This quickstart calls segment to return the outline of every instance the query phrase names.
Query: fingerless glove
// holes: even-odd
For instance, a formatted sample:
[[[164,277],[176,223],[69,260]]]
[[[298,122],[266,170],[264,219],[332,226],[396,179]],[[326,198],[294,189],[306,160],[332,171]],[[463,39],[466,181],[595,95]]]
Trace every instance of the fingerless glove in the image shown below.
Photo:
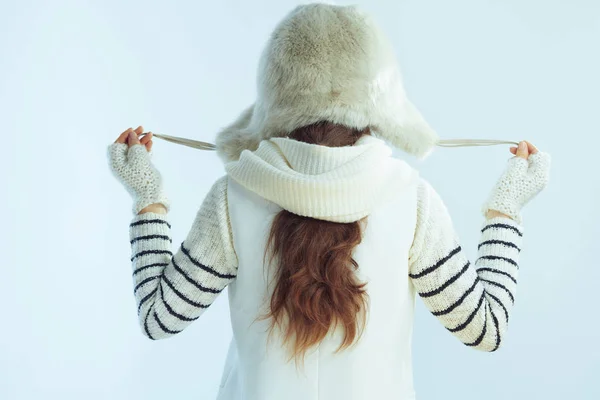
[[[125,187],[132,197],[134,201],[132,209],[133,214],[136,215],[144,208],[150,204],[159,203],[163,204],[168,211],[170,207],[170,201],[163,191],[162,179],[158,170],[152,165],[150,155],[144,146],[140,144],[135,144],[130,147],[124,143],[113,143],[108,148],[108,158],[112,173]]]
[[[505,214],[512,218],[521,225],[522,221],[521,209],[547,185],[549,177],[550,161],[550,157],[548,153],[538,152],[530,155],[527,160],[520,157],[514,157],[509,159],[507,167],[493,189],[488,199],[483,205],[482,210],[484,216],[490,210],[495,210]]]

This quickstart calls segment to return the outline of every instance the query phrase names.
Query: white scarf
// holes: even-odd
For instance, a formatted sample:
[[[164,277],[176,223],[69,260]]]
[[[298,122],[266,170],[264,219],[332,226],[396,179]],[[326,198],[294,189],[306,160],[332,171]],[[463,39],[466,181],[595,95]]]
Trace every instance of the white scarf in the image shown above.
[[[350,222],[358,220],[370,214],[371,210],[393,190],[403,183],[404,179],[398,179],[397,168],[404,168],[407,179],[414,171],[407,163],[391,158],[392,150],[383,140],[365,134],[353,146],[333,147],[306,143],[283,137],[277,137],[262,141],[256,151],[244,150],[239,159],[225,164],[225,168],[230,177],[248,189],[279,205],[284,209],[298,215],[336,222]]]

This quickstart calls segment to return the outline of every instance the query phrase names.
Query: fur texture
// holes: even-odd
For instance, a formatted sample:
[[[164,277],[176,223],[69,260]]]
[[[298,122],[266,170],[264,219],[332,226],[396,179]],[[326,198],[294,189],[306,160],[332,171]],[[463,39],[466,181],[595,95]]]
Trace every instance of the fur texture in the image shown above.
[[[432,130],[406,96],[399,67],[391,44],[370,17],[354,6],[340,6],[318,3],[298,6],[283,19],[274,30],[260,58],[257,81],[258,96],[254,104],[249,107],[231,124],[218,133],[216,140],[217,152],[224,162],[237,160],[244,149],[255,150],[262,139],[285,136],[298,127],[325,120],[359,129],[370,126],[374,133],[394,146],[419,157],[426,157],[438,140],[437,134]]]

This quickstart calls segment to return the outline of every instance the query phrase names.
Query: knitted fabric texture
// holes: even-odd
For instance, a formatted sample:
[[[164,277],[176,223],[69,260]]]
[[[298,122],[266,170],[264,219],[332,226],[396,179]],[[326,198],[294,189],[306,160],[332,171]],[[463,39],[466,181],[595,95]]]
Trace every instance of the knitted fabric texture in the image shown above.
[[[129,149],[127,143],[114,143],[108,146],[107,152],[110,168],[114,176],[123,184],[134,200],[132,211],[134,215],[150,204],[156,203],[160,203],[164,205],[168,211],[170,208],[170,201],[164,192],[161,175],[151,162],[151,155],[142,144],[133,145]]]
[[[508,218],[495,218],[484,222],[478,248],[478,257],[473,265],[467,258],[460,244],[445,205],[435,191],[425,180],[421,180],[418,193],[417,223],[414,241],[410,252],[409,277],[426,306],[454,336],[466,345],[482,351],[494,351],[501,345],[515,298],[519,255],[522,245],[523,227]],[[237,273],[237,260],[227,210],[227,176],[216,182],[201,205],[190,231],[174,255],[171,251],[171,227],[166,214],[146,213],[135,216],[130,225],[130,237],[132,254],[133,286],[141,331],[150,339],[162,339],[178,334],[205,311],[228,284],[235,280]]]
[[[364,205],[376,206],[375,202],[354,201],[350,198],[346,203],[338,203],[339,181],[345,182],[347,193],[361,193],[364,178],[353,181],[345,179],[356,174],[364,162],[373,164],[373,159],[389,153],[380,147],[379,139],[365,136],[354,146],[335,148],[308,144],[284,138],[268,141],[257,153],[244,152],[238,163],[231,163],[232,177],[225,176],[216,181],[201,205],[190,231],[174,255],[171,250],[171,227],[166,214],[146,213],[135,216],[130,225],[134,289],[140,325],[143,333],[151,339],[165,338],[179,333],[204,312],[228,284],[236,280],[238,264],[227,207],[227,180],[242,176],[242,171],[265,172],[257,182],[270,189],[261,189],[256,181],[248,186],[273,196],[272,200],[298,208],[301,213],[335,218],[369,211]],[[471,264],[463,250],[446,207],[437,193],[424,179],[419,178],[417,209],[417,223],[410,253],[408,277],[430,312],[440,320],[444,327],[466,345],[484,351],[495,351],[502,344],[515,299],[519,256],[522,246],[523,228],[517,221],[502,217],[487,220],[482,224],[477,259]],[[300,189],[311,190],[307,183],[312,180],[320,189],[311,194],[318,197],[306,203],[291,203],[286,194],[300,197]],[[519,195],[511,199],[511,203],[519,204],[531,197]],[[510,161],[508,170],[523,168],[523,163]],[[344,212],[324,206],[329,198]],[[372,180],[380,172],[370,169]],[[499,181],[498,188],[506,184],[503,176]],[[248,176],[240,180],[247,183],[253,180]]]
[[[395,191],[400,191],[405,179],[398,179],[398,175],[392,176],[384,171],[391,171],[388,165],[395,160],[407,179],[415,172],[409,165],[391,158],[392,150],[380,139],[364,134],[354,146],[347,146],[338,148],[306,143],[288,138],[274,138],[263,141],[255,152],[245,150],[238,161],[227,163],[225,167],[229,176],[250,190],[295,214],[335,222],[352,222],[367,216],[377,204]]]
[[[520,223],[522,221],[521,208],[526,204],[547,185],[549,178],[549,172],[551,159],[548,153],[539,152],[529,156],[527,160],[519,157],[514,157],[509,160],[508,166],[492,191],[489,198],[482,208],[482,213],[486,214],[488,210],[497,210],[509,216]]]
[[[482,224],[477,256],[474,265],[468,259],[455,231],[447,209],[439,196],[431,186],[423,180],[419,188],[418,217],[415,238],[410,254],[409,275],[416,290],[431,313],[438,318],[444,327],[466,345],[484,351],[494,351],[500,346],[505,335],[516,294],[519,255],[522,247],[523,227],[513,220],[502,217],[487,220]]]
[[[166,214],[147,212],[134,217],[129,228],[132,256],[131,260],[133,269],[134,293],[137,304],[138,319],[143,333],[150,339],[159,339],[168,337],[180,332],[203,313],[227,285],[235,279],[237,272],[237,260],[233,246],[227,210],[226,187],[226,178],[224,177],[215,182],[197,213],[191,229],[186,238],[180,245],[174,255],[171,250],[172,239],[171,227]]]

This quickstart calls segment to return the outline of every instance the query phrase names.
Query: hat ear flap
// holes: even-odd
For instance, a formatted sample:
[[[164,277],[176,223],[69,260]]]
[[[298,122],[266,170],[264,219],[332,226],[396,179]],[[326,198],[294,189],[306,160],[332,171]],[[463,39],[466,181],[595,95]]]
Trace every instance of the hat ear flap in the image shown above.
[[[253,104],[245,109],[233,123],[219,131],[215,140],[217,154],[225,163],[238,160],[243,150],[248,149],[252,151],[256,150],[260,142],[260,138],[250,130],[248,129],[254,112],[255,105]]]
[[[439,139],[437,134],[424,119],[416,107],[405,97],[400,108],[395,115],[384,116],[380,119],[383,123],[375,127],[376,135],[387,141],[395,147],[399,148],[415,156],[420,159],[423,159],[429,155],[435,146]]]

